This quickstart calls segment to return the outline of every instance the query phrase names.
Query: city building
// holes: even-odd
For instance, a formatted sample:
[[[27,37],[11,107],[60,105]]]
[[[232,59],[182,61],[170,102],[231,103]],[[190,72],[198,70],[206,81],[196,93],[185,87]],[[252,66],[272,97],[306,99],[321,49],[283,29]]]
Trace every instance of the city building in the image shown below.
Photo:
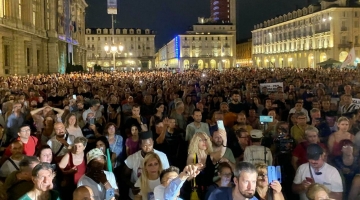
[[[253,66],[252,61],[252,40],[250,39],[246,39],[244,40],[239,42],[236,46],[236,66],[239,67],[248,67]]]
[[[192,26],[191,30],[187,31],[183,34],[179,34],[164,46],[159,49],[159,68],[178,68],[183,69],[196,68],[200,69],[209,68],[215,68],[220,69],[234,67],[236,62],[236,9],[235,0],[210,0],[212,17],[208,18],[198,18],[198,22]],[[219,11],[214,12],[214,9]]]
[[[85,0],[74,0],[70,1],[64,0],[13,0],[9,1],[0,1],[0,75],[20,74],[18,75],[43,73],[64,72],[67,63],[80,64],[85,64],[85,43],[84,39],[85,9],[87,6]]]
[[[325,61],[330,58],[341,61],[344,61],[347,56],[350,49],[354,46],[356,55],[359,55],[360,45],[359,36],[360,38],[360,10],[359,3],[354,0],[321,0],[319,3],[310,5],[301,9],[295,10],[268,20],[254,26],[252,33],[252,54],[253,64],[258,67],[281,67],[312,68],[317,66],[317,63]]]
[[[85,39],[88,52],[87,53],[87,68],[92,68],[96,64],[106,68],[110,68],[114,66],[113,55],[105,52],[104,48],[106,44],[112,45],[111,44],[114,38],[114,43],[123,46],[123,50],[120,54],[116,54],[115,59],[117,70],[129,70],[142,68],[149,69],[155,67],[155,32],[149,29],[119,28],[115,28],[115,32],[113,35],[113,29],[109,28],[87,28],[86,31],[86,39]]]

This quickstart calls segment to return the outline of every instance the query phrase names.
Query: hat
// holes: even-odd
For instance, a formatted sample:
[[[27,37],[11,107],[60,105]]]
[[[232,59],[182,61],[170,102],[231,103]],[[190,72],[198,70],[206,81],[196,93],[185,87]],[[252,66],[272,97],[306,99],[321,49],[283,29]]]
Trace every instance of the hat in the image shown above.
[[[87,163],[88,165],[90,161],[100,156],[104,156],[106,160],[106,156],[103,152],[103,151],[98,148],[95,148],[91,150],[87,153],[86,157],[87,159]]]
[[[258,139],[262,138],[263,136],[263,131],[256,129],[252,129],[254,130],[251,130],[250,134],[251,138]]]
[[[151,131],[145,131],[147,132],[142,132],[139,134],[139,138],[142,140],[144,140],[152,138],[153,136]]]
[[[320,157],[324,152],[322,148],[322,147],[317,144],[309,144],[307,148],[307,158],[313,160],[318,160]]]

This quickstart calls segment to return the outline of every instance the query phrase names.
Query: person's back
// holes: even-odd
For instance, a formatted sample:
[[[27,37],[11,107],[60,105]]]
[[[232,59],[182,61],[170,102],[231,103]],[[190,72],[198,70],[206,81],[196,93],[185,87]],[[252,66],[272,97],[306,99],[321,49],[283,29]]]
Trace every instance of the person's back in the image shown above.
[[[273,159],[272,154],[270,149],[264,146],[260,145],[252,145],[245,148],[244,157],[244,162],[248,162],[254,164],[259,162],[263,162],[267,164],[268,165],[272,165]]]

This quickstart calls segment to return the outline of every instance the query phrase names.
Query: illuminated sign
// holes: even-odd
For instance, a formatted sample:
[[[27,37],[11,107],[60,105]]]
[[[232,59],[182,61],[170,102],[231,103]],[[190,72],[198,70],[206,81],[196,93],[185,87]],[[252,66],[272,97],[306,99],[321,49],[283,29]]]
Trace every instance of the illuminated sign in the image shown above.
[[[181,37],[177,36],[175,38],[175,58],[179,58],[180,56],[180,38]]]

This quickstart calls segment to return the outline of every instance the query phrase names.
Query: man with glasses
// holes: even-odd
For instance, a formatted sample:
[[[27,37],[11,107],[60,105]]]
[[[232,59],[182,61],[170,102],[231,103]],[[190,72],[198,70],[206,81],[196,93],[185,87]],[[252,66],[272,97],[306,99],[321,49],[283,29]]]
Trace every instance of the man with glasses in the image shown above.
[[[316,144],[310,144],[307,148],[307,154],[308,162],[302,165],[298,168],[293,182],[292,189],[294,193],[298,193],[300,196],[300,200],[307,200],[306,194],[305,194],[309,186],[313,183],[317,183],[325,185],[331,192],[329,196],[337,200],[341,200],[343,195],[342,196],[343,190],[343,186],[341,177],[337,169],[330,165],[325,162],[325,155],[323,149],[320,145]]]
[[[303,108],[303,102],[304,101],[300,100],[296,102],[295,107],[290,109],[289,114],[294,113],[299,113],[301,112],[305,114],[306,118],[306,122],[310,122],[310,118],[309,117],[308,112],[307,110]]]
[[[234,172],[234,176],[233,181],[235,185],[235,187],[221,187],[214,190],[210,195],[208,199],[209,200],[220,200],[218,199],[227,200],[258,200],[256,199],[258,198],[254,197],[256,187],[257,177],[258,175],[255,167],[251,163],[243,162],[239,162],[238,164],[237,162]]]
[[[292,137],[295,139],[296,143],[299,143],[305,140],[305,130],[308,126],[306,122],[306,114],[302,112],[295,114],[297,115],[296,120],[297,124],[292,127],[290,132]]]
[[[100,109],[99,109],[101,105],[99,101],[95,99],[94,99],[90,101],[91,107],[83,112],[82,116],[84,121],[86,121],[88,114],[89,113],[94,113],[94,115],[96,119],[97,120],[102,117],[102,114]]]

